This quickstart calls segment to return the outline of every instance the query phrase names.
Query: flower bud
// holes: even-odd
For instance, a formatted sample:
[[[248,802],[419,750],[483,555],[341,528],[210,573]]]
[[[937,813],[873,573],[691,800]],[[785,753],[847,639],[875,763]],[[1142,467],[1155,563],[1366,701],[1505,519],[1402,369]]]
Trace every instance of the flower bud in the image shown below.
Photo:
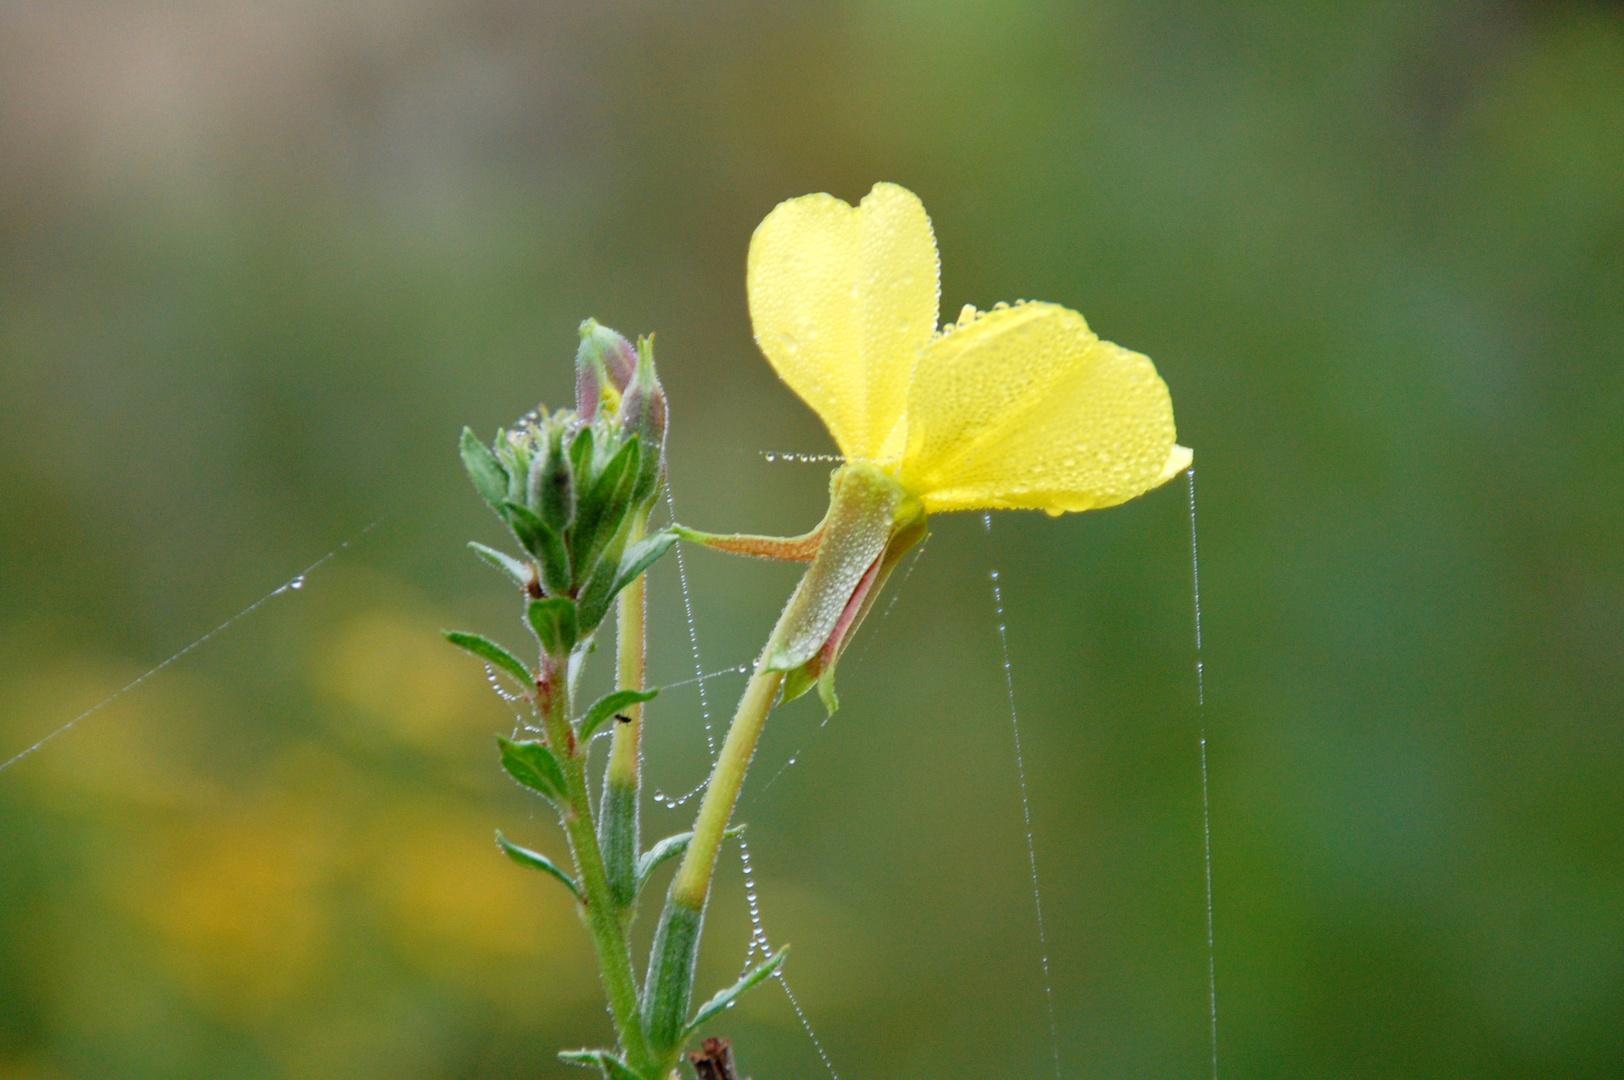
[[[576,359],[576,383],[577,413],[583,421],[592,421],[601,403],[616,403],[631,380],[638,363],[637,356],[627,339],[590,318],[580,324],[579,332],[581,340]]]
[[[552,529],[561,533],[570,524],[574,514],[575,496],[571,464],[564,446],[564,436],[569,425],[567,418],[559,417],[543,429],[540,450],[532,460],[530,467],[528,505]]]
[[[651,498],[657,492],[664,465],[664,447],[667,413],[666,398],[657,377],[654,361],[654,341],[651,335],[639,340],[637,365],[620,403],[619,412],[623,434],[637,436],[640,443],[640,474],[634,497],[639,502]]]

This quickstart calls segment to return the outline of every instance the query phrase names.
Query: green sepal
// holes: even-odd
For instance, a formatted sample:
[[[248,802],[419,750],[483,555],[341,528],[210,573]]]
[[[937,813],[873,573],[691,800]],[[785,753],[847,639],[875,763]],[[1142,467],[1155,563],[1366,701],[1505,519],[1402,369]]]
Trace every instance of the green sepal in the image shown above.
[[[564,542],[560,536],[527,507],[511,501],[501,504],[503,514],[515,536],[530,554],[539,560],[542,571],[542,580],[547,592],[552,595],[560,595],[568,592],[570,585],[570,562]]]
[[[633,504],[643,504],[657,495],[664,468],[664,444],[667,419],[667,402],[655,371],[653,334],[639,339],[637,347],[637,365],[623,395],[618,411],[623,431],[638,438],[641,445],[639,474],[631,496]]]
[[[539,600],[533,600],[528,604],[526,614],[529,623],[544,651],[555,657],[567,657],[579,639],[579,626],[576,602],[566,597],[552,597]]]
[[[561,767],[552,751],[538,741],[514,741],[498,737],[502,766],[516,782],[556,802],[566,797],[567,787]]]
[[[828,715],[832,715],[838,707],[838,700],[833,694],[832,680],[827,694],[822,690],[823,676],[820,654],[799,667],[786,673],[780,687],[782,702],[787,703],[803,695],[816,686],[820,688],[820,695]],[[828,672],[832,674],[832,667]]]
[[[534,688],[534,675],[524,664],[501,647],[480,635],[459,631],[441,631],[448,642],[503,670],[528,689]]]
[[[465,427],[461,435],[459,450],[466,470],[476,490],[494,508],[500,509],[507,496],[509,483],[509,477],[507,471],[489,448],[484,445],[469,427]]]
[[[571,530],[570,547],[573,558],[574,582],[579,587],[597,573],[599,561],[619,531],[630,505],[630,495],[635,484],[638,458],[638,440],[634,437],[626,440],[603,467],[587,491],[579,496],[575,523]],[[613,561],[618,562],[618,553]]]
[[[668,898],[661,915],[650,951],[649,968],[643,985],[641,1008],[643,1027],[651,1049],[658,1057],[677,1049],[684,1039],[698,944],[703,922],[703,910],[686,906]]]
[[[575,881],[561,868],[546,856],[511,843],[498,829],[496,833],[496,841],[500,849],[515,863],[550,874],[567,887],[578,902],[584,899]]]
[[[857,587],[886,550],[892,534],[896,511],[907,496],[898,483],[879,469],[859,462],[839,467],[831,477],[830,503],[817,553],[787,604],[766,650],[765,665],[769,670],[792,671],[817,655],[835,631]]]
[[[811,531],[794,537],[777,537],[748,534],[719,534],[704,532],[677,524],[670,527],[681,539],[724,552],[769,560],[808,562],[815,557],[823,535],[824,522]]]
[[[645,691],[627,689],[615,691],[601,698],[590,707],[579,723],[577,737],[580,742],[585,743],[604,722],[630,706],[650,701],[660,692],[656,688]]]
[[[781,965],[790,946],[786,945],[731,986],[719,992],[697,1010],[683,1031],[682,1036],[684,1040],[706,1022],[724,1010],[743,993],[772,975]]]
[[[477,542],[470,541],[469,545],[483,561],[502,572],[522,588],[528,589],[537,578],[533,564],[516,559],[500,551]]]
[[[655,870],[663,863],[684,853],[691,842],[692,832],[688,831],[666,837],[656,843],[638,859],[637,870],[637,889],[640,894]],[[723,835],[730,838],[742,835],[745,829],[744,823],[727,828]]]
[[[889,577],[904,555],[923,539],[928,529],[926,514],[916,498],[902,497],[891,505],[889,528],[882,547],[868,567],[848,585],[847,565],[841,558],[829,559],[830,570],[819,578],[825,547],[839,548],[847,532],[866,534],[873,523],[868,512],[836,515],[837,504],[847,499],[861,503],[865,484],[857,485],[832,483],[832,503],[822,546],[789,605],[807,614],[799,620],[802,625],[828,625],[822,646],[787,670],[780,691],[785,702],[791,701],[816,685],[827,713],[831,715],[839,708],[834,684],[837,661],[880,594]],[[835,612],[831,619],[811,602],[822,592]],[[780,662],[803,654],[799,651],[788,654],[769,645],[769,658],[778,655]],[[865,553],[871,549],[866,538],[852,552]],[[793,629],[784,636],[789,641],[801,640]],[[834,497],[837,490],[843,491],[841,500]]]
[[[607,1080],[645,1080],[609,1051],[584,1049],[571,1051],[560,1051],[557,1056],[564,1062],[585,1067],[596,1067],[600,1069]]]

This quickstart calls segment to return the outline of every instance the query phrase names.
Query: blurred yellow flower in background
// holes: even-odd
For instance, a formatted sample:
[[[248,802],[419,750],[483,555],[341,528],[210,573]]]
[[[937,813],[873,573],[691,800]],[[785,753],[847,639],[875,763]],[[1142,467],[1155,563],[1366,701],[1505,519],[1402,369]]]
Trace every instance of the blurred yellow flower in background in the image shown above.
[[[757,343],[780,376],[820,416],[847,459],[869,461],[889,473],[929,511],[1027,507],[1055,514],[1116,505],[1157,486],[1189,466],[1192,452],[1177,444],[1169,392],[1148,358],[1096,337],[1079,313],[1051,303],[1000,304],[986,313],[967,306],[957,322],[938,330],[939,262],[931,224],[918,197],[900,186],[880,182],[855,208],[828,194],[811,194],[779,204],[754,232],[748,259],[749,304]]]

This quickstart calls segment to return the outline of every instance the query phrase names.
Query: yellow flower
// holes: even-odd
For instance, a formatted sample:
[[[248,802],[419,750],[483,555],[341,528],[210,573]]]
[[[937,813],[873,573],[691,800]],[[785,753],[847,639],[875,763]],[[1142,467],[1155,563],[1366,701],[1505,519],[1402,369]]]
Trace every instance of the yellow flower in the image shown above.
[[[747,260],[749,304],[757,343],[782,379],[820,416],[847,459],[870,462],[891,476],[929,512],[986,508],[1032,508],[1057,514],[1119,504],[1169,480],[1190,465],[1191,451],[1177,444],[1169,392],[1148,358],[1096,337],[1078,312],[1050,303],[1000,304],[984,313],[967,306],[957,322],[938,331],[939,263],[931,224],[917,196],[900,186],[881,182],[855,207],[824,193],[782,202],[755,230]]]

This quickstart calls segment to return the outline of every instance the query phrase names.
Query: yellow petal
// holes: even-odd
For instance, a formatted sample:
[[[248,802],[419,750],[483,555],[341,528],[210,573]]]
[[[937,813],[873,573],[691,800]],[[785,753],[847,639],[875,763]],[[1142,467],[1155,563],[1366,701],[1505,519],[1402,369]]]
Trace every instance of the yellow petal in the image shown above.
[[[1096,338],[1080,314],[1054,304],[1034,303],[993,310],[933,340],[922,353],[908,402],[907,442],[898,478],[931,511],[986,508],[1034,508],[1056,513],[1114,505],[1134,497],[1172,477],[1189,459],[1177,453],[1170,396],[1149,358]]]
[[[828,194],[809,195],[782,203],[756,229],[749,252],[747,278],[750,311],[757,343],[782,379],[818,413],[847,457],[875,459],[904,412],[909,382],[920,348],[932,337],[938,312],[938,259],[929,219],[916,195],[897,185],[878,183],[856,208]]]

